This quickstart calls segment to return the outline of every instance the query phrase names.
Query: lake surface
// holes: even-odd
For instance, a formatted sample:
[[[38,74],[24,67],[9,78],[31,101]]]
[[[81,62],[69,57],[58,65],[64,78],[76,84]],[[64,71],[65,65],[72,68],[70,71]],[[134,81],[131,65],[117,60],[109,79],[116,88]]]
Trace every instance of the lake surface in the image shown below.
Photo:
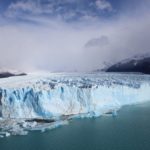
[[[103,116],[99,118],[85,119],[76,119],[70,122],[69,125],[62,126],[58,128],[48,131],[44,133],[39,132],[31,132],[26,136],[13,136],[6,138],[0,138],[0,150],[149,150],[150,148],[150,103],[141,104],[132,106],[126,106],[122,108],[119,112],[117,117]]]

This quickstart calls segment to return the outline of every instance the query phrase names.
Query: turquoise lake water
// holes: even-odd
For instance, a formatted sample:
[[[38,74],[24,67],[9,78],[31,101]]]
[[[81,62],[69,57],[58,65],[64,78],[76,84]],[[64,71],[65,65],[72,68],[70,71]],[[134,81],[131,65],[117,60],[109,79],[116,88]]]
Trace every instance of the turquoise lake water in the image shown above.
[[[150,150],[150,103],[146,103],[138,105],[130,106],[126,106],[122,108],[119,112],[117,117],[105,116],[99,118],[87,119],[76,119],[70,122],[69,125],[62,126],[58,128],[48,131],[44,133],[39,132],[31,132],[26,136],[13,136],[6,138],[0,138],[0,150]]]

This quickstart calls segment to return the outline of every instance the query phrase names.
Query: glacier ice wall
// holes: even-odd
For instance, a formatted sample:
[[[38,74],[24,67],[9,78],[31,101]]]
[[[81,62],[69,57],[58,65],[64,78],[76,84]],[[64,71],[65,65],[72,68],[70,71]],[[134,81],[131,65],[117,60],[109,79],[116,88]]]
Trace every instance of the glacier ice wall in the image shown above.
[[[122,106],[144,102],[150,100],[150,77],[146,75],[109,74],[75,74],[77,75],[70,74],[68,75],[62,74],[52,75],[30,75],[22,77],[14,77],[6,79],[0,79],[0,116],[3,118],[39,118],[39,117],[43,118],[58,117],[56,116],[69,115],[88,114],[91,116],[98,116],[102,114],[107,112],[116,110]]]

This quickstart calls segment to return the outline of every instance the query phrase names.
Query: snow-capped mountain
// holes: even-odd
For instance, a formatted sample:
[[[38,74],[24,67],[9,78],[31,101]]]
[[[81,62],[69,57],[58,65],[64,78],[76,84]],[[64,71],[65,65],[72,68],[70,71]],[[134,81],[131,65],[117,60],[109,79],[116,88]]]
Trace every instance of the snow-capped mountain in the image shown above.
[[[22,76],[27,74],[23,72],[17,70],[9,69],[0,68],[0,78],[5,78],[15,76]]]
[[[146,53],[148,54],[138,55],[137,55],[133,57],[126,59],[115,64],[111,66],[106,68],[105,71],[108,72],[137,72],[141,73],[150,74],[150,53]]]

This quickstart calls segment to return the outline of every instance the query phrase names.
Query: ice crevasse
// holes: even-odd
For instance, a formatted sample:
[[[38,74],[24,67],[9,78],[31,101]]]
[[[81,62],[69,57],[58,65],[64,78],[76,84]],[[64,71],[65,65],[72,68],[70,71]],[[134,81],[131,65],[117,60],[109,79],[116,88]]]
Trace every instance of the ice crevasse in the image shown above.
[[[61,74],[39,75],[30,75],[19,77],[13,77],[5,79],[0,79],[0,118],[47,118],[63,116],[67,115],[79,115],[86,114],[89,116],[99,116],[110,111],[115,111],[124,105],[128,105],[145,102],[150,100],[150,76],[146,75],[122,74],[107,74],[68,74]]]

